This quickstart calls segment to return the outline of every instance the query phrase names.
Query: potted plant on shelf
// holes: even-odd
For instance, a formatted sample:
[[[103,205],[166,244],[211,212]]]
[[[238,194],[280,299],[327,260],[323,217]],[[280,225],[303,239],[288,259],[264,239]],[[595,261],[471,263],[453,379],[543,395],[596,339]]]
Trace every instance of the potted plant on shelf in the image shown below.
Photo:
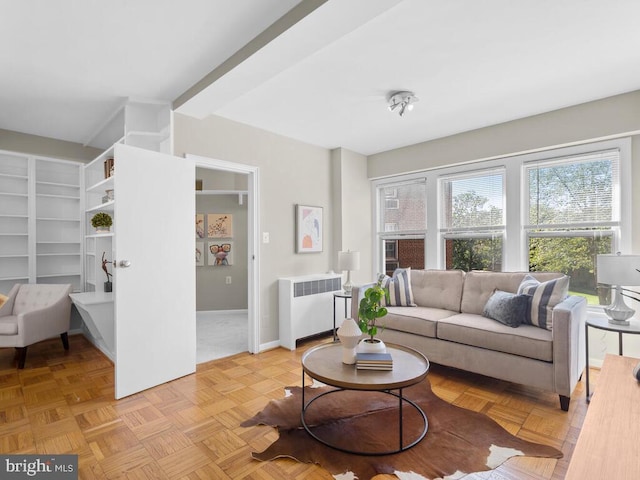
[[[98,212],[92,217],[91,222],[92,226],[96,229],[96,232],[109,232],[110,228],[112,224],[112,219],[110,215],[104,212]]]
[[[387,308],[381,304],[383,299],[388,299],[388,290],[382,287],[382,282],[385,275],[380,275],[376,284],[366,289],[364,295],[359,304],[358,314],[359,314],[358,324],[362,332],[369,336],[361,341],[358,350],[362,352],[385,352],[386,348],[382,340],[375,338],[379,328],[376,322],[387,314]]]

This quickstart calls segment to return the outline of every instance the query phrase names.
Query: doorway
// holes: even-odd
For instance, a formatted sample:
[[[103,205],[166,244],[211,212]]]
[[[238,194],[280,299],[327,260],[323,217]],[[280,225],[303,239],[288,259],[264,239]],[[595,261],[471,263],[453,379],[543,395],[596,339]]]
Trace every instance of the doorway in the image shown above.
[[[234,285],[237,293],[239,284],[245,284],[247,289],[242,289],[246,296],[246,310],[235,308],[242,299],[236,297],[236,303],[231,302],[231,308],[224,307],[206,311],[196,316],[210,322],[216,321],[218,326],[209,326],[214,334],[229,330],[225,325],[240,326],[239,322],[245,322],[243,330],[238,330],[246,341],[242,351],[259,352],[259,269],[258,254],[259,244],[257,236],[259,231],[258,222],[259,217],[258,192],[259,180],[257,167],[250,166],[188,154],[185,156],[194,161],[196,171],[219,177],[219,182],[203,182],[202,189],[204,197],[210,194],[220,198],[220,208],[216,208],[217,212],[199,211],[193,212],[204,215],[213,214],[213,216],[203,218],[204,237],[195,242],[203,248],[200,268],[215,280],[211,287],[224,289]],[[209,238],[208,221],[215,222],[225,219],[215,215],[234,211],[227,227],[232,231]],[[237,246],[239,256],[231,257],[231,262],[236,262],[238,266],[246,265],[245,276],[239,273],[245,268],[234,269],[232,265],[224,265],[224,249],[229,249],[232,253]],[[213,341],[214,345],[219,345],[219,354],[226,356],[224,352],[233,352],[233,347],[229,350],[229,342],[225,341],[225,335],[220,334]],[[233,203],[240,204],[240,208],[233,208]],[[233,230],[234,226],[238,227],[238,236]],[[216,260],[216,255],[219,251],[221,260]],[[241,317],[246,316],[246,321]]]

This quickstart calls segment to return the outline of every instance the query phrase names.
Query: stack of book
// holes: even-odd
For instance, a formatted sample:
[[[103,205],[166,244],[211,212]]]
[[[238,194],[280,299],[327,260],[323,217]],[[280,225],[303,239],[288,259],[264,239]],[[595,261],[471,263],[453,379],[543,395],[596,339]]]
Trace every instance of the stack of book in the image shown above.
[[[356,368],[360,370],[392,370],[393,366],[393,361],[390,353],[356,353]]]

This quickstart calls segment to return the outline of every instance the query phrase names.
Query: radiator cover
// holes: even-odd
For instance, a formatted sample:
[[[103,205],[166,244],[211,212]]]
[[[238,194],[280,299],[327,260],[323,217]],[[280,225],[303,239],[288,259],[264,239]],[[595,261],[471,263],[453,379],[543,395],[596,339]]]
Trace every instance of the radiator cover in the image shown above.
[[[333,328],[333,293],[341,291],[342,275],[332,273],[283,278],[279,278],[279,327],[280,345],[291,350],[295,350],[297,340],[334,329]],[[338,327],[342,320],[342,315],[340,319]]]

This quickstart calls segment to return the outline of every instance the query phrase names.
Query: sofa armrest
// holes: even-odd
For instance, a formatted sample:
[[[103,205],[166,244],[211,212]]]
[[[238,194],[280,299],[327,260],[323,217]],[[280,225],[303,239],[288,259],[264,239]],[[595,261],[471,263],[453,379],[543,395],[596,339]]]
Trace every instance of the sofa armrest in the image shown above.
[[[351,307],[351,317],[357,322],[359,318],[359,314],[358,313],[360,300],[364,297],[364,293],[367,288],[373,287],[377,283],[373,282],[359,286],[353,286],[352,290]]]
[[[586,362],[585,357],[585,337],[584,333],[586,317],[587,301],[585,297],[579,296],[570,296],[553,308],[553,356],[556,392],[561,395],[570,397],[573,390],[584,370]]]

